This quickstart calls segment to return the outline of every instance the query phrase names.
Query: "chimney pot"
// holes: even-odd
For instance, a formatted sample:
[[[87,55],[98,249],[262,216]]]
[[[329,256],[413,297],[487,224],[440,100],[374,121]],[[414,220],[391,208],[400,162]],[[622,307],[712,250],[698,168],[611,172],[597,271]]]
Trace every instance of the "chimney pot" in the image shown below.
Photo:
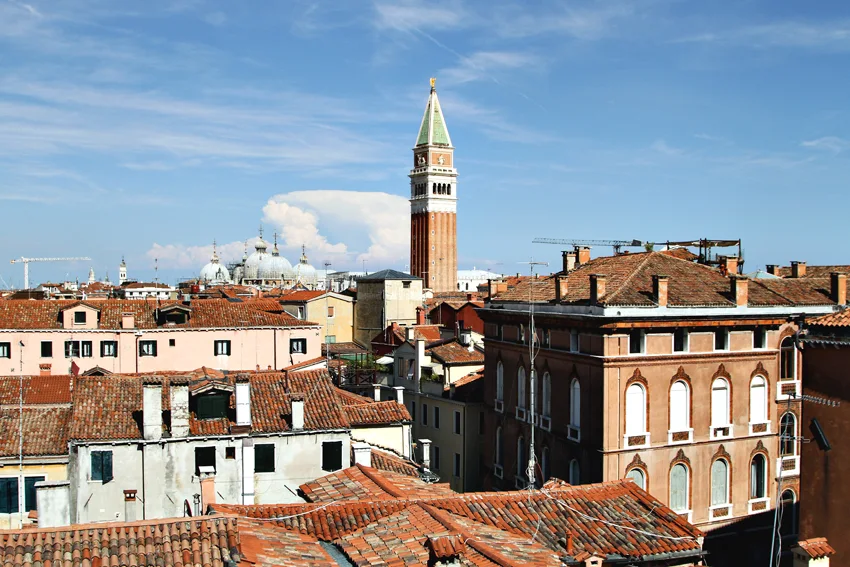
[[[600,300],[604,297],[606,290],[606,276],[598,274],[590,274],[590,304],[598,304]]]
[[[400,386],[396,386],[392,388],[395,390],[396,398],[397,403],[404,405],[404,387]]]
[[[415,337],[415,330],[413,326],[407,326],[409,327],[405,327],[405,336],[407,341],[413,341]]]
[[[731,286],[731,293],[735,300],[737,306],[747,306],[748,302],[748,284],[749,280],[743,276],[733,276],[730,278]]]
[[[666,307],[668,303],[668,283],[669,281],[668,276],[662,275],[653,275],[652,279],[653,281],[653,298],[659,307]]]
[[[576,266],[580,266],[585,264],[590,261],[590,246],[575,246],[574,250],[576,255]]]
[[[211,466],[203,466],[199,468],[201,492],[201,504],[202,508],[201,513],[205,513],[208,506],[216,503],[215,476],[215,469]]]
[[[831,299],[838,305],[846,305],[847,301],[847,276],[843,273],[834,272],[830,274],[831,286]]]
[[[422,451],[422,463],[425,468],[430,470],[431,466],[431,440],[427,439],[419,439],[419,443],[421,447]]]
[[[791,266],[792,270],[792,278],[803,278],[806,274],[806,262],[802,261],[793,261]]]
[[[734,256],[721,256],[720,263],[721,261],[721,271],[726,275],[733,275],[737,274],[738,270],[739,261],[738,257]]]
[[[555,287],[556,297],[556,302],[560,302],[564,301],[567,297],[569,288],[568,285],[568,277],[565,275],[556,277]]]
[[[292,430],[302,430],[304,427],[304,399],[303,394],[292,394],[291,403],[291,410]]]
[[[371,456],[371,447],[368,443],[356,442],[352,444],[354,456],[354,464],[368,467],[372,467]]]
[[[373,383],[373,398],[376,402],[380,402],[382,400],[381,395],[381,388],[382,388],[381,384],[379,384],[375,383],[374,385]]]
[[[562,270],[564,273],[568,273],[574,269],[575,269],[576,263],[577,254],[573,251],[562,251]]]
[[[766,265],[766,270],[768,274],[776,276],[779,276],[779,266],[774,264],[770,264]]]
[[[189,433],[189,400],[188,383],[182,383],[172,380],[170,384],[171,418],[171,433],[172,437],[179,438],[188,437]]]

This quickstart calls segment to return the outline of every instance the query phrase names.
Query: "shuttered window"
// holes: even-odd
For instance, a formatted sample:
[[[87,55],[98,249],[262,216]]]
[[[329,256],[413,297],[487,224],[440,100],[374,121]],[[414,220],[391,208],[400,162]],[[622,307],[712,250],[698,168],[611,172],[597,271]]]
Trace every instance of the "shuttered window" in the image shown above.
[[[670,475],[670,508],[677,512],[688,511],[688,472],[687,467],[680,463],[673,466]]]
[[[784,414],[781,419],[780,426],[780,456],[792,456],[796,454],[796,417],[790,412]]]
[[[27,511],[37,510],[37,498],[36,483],[40,482],[45,480],[46,476],[34,476],[30,477],[25,477],[24,482],[25,509]]]
[[[689,430],[689,412],[690,406],[688,385],[683,381],[679,380],[672,385],[670,392],[670,430],[675,432]]]
[[[753,423],[762,423],[767,421],[767,407],[766,384],[765,379],[759,375],[753,378],[750,387],[750,421]]]
[[[571,383],[570,396],[570,425],[576,428],[580,428],[581,387],[578,379],[574,378]]]
[[[729,424],[729,391],[728,384],[723,378],[717,378],[712,385],[712,407],[711,411],[712,417],[712,426],[724,426]]]
[[[718,459],[712,464],[711,473],[711,506],[728,504],[728,465],[724,459]]]
[[[627,389],[626,398],[626,431],[627,435],[638,435],[646,433],[646,417],[645,392],[643,386],[639,384],[633,384]]]
[[[10,514],[19,512],[18,477],[12,477],[10,478],[0,478],[0,513]]]
[[[112,455],[112,451],[91,451],[91,480],[106,483],[113,479]]]

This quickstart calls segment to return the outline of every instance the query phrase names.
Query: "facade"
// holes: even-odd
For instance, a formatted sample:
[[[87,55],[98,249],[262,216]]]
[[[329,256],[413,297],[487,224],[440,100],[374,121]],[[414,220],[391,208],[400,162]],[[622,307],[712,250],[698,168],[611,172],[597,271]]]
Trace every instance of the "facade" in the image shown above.
[[[414,165],[409,175],[411,190],[411,273],[425,281],[425,287],[437,291],[456,291],[458,287],[457,276],[457,171],[454,167],[453,155],[454,151],[432,78],[430,93],[413,152]]]
[[[421,278],[394,270],[384,270],[358,278],[355,310],[354,341],[367,346],[374,336],[393,323],[401,325],[414,325],[417,320],[417,308],[421,307],[423,296],[423,282]]]
[[[350,296],[319,290],[292,290],[281,295],[278,301],[284,308],[287,313],[301,320],[308,320],[320,325],[323,330],[323,341],[328,343],[349,342],[353,341],[354,305],[354,299]]]
[[[177,298],[177,289],[166,284],[152,282],[148,283],[144,282],[126,282],[114,290],[117,298],[134,300],[145,299],[172,300]]]
[[[504,275],[487,270],[478,269],[474,267],[470,270],[458,270],[457,283],[457,290],[461,292],[468,292],[472,293],[477,291],[479,286],[486,285],[488,281],[502,279]]]
[[[307,321],[300,321],[284,313],[268,313],[248,302],[234,302],[226,300],[199,300],[189,303],[132,300],[78,301],[11,301],[0,302],[0,375],[27,374],[66,374],[97,369],[111,373],[145,373],[168,370],[190,370],[204,366],[225,370],[281,368],[320,356],[323,331],[318,325]]]
[[[712,530],[774,509],[778,486],[799,490],[799,451],[777,442],[777,433],[787,413],[799,417],[799,403],[790,398],[800,393],[800,362],[792,341],[797,329],[789,320],[806,315],[834,311],[838,292],[815,280],[751,280],[738,276],[732,264],[713,269],[658,252],[591,259],[553,276],[525,281],[496,297],[479,312],[485,323],[485,402],[489,407],[483,456],[492,485],[506,488],[525,487],[531,428],[536,428],[535,456],[544,480],[554,474],[576,484],[630,478],[697,526]],[[536,336],[534,373],[530,364],[529,296],[534,299]]]

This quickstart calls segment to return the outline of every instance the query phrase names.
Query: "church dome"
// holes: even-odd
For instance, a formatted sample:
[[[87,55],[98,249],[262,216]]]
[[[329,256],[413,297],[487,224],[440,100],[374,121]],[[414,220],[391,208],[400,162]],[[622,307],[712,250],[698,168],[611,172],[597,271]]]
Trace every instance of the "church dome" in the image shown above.
[[[280,256],[277,244],[277,236],[275,233],[275,241],[271,254],[261,267],[260,272],[259,279],[276,280],[288,280],[292,278],[293,270],[292,266],[288,260],[284,257]]]
[[[254,280],[261,279],[260,272],[261,267],[267,262],[270,257],[266,251],[267,247],[261,236],[255,245],[255,251],[249,255],[245,261],[243,277],[248,280]]]
[[[302,254],[299,263],[294,268],[294,278],[295,285],[301,285],[312,288],[316,287],[318,283],[318,275],[316,269],[308,263],[304,247],[302,247]]]
[[[226,267],[220,264],[219,258],[215,249],[215,243],[213,253],[210,262],[203,267],[200,272],[200,280],[204,282],[229,283],[231,282],[230,274]]]

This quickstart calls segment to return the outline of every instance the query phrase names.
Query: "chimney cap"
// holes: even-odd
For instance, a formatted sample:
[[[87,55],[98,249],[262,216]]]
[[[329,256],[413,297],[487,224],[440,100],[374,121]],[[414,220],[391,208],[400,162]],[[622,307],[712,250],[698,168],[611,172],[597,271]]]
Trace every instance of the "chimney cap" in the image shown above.
[[[145,386],[162,386],[163,381],[161,376],[153,375],[142,376],[142,384]]]

